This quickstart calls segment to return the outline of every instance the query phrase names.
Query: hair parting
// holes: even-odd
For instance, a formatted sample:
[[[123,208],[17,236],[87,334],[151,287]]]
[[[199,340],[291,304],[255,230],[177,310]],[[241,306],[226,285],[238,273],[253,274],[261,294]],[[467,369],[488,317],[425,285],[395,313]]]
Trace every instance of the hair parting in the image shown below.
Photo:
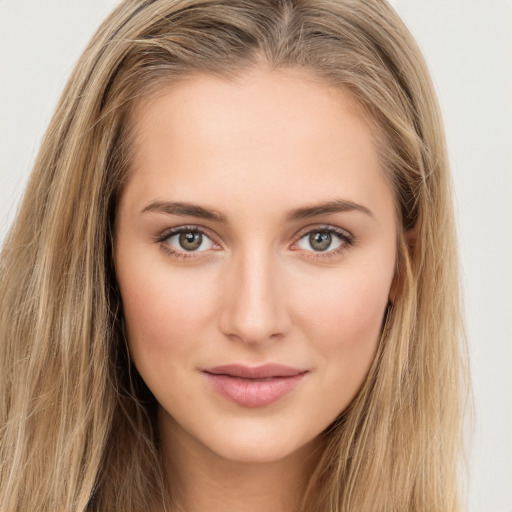
[[[0,262],[0,510],[109,512],[149,510],[159,503],[173,510],[172,489],[167,489],[155,425],[155,400],[130,362],[113,259],[117,200],[130,174],[131,140],[130,114],[138,104],[173,83],[205,72],[233,81],[253,66],[264,65],[276,71],[286,68],[349,91],[373,129],[383,168],[396,198],[398,285],[385,318],[378,350],[366,380],[353,402],[324,433],[327,444],[305,492],[299,510],[330,512],[454,512],[462,508],[457,478],[462,439],[463,412],[468,394],[468,369],[461,318],[456,244],[447,156],[440,113],[426,64],[404,24],[385,0],[124,0],[102,24],[77,63],[48,128],[15,221],[3,247]]]

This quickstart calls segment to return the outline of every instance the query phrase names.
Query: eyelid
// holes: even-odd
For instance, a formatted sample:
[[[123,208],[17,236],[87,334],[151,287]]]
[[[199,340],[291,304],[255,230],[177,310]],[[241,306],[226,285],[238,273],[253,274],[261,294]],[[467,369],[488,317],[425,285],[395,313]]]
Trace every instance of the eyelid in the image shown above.
[[[319,232],[323,231],[332,233],[343,240],[342,245],[335,249],[323,252],[321,251],[306,251],[309,258],[326,258],[335,256],[339,254],[355,243],[355,238],[350,232],[345,229],[328,224],[318,224],[307,226],[298,231],[294,237],[294,241],[290,247],[294,251],[298,251],[297,244],[305,236],[314,232]],[[217,240],[216,235],[212,234],[211,230],[203,226],[192,224],[185,224],[169,228],[165,230],[155,237],[155,241],[168,253],[179,258],[193,258],[206,251],[185,251],[177,250],[164,243],[167,239],[174,235],[189,231],[196,231],[207,237],[214,244],[219,248],[223,247]]]
[[[325,231],[333,233],[350,242],[354,241],[354,236],[350,232],[345,229],[335,226],[328,224],[322,224],[318,225],[310,225],[303,228],[295,235],[295,242],[293,242],[293,246],[301,239],[306,235],[314,232],[318,232]]]
[[[216,239],[216,236],[212,236],[211,232],[209,229],[202,226],[191,224],[185,224],[166,229],[155,237],[155,241],[161,248],[164,251],[170,256],[176,259],[183,259],[196,258],[200,255],[209,251],[210,249],[203,251],[189,251],[177,249],[166,243],[167,240],[173,236],[192,231],[198,232],[210,240],[214,246],[221,247],[221,246]],[[216,247],[212,250],[218,250]]]
[[[320,262],[326,262],[330,260],[328,259],[341,257],[343,253],[355,245],[355,238],[351,233],[344,229],[331,225],[325,225],[308,226],[299,231],[290,249],[293,251],[297,251],[299,257],[303,258],[309,261],[313,260]],[[297,246],[299,243],[306,235],[316,232],[323,232],[321,231],[331,233],[340,238],[341,242],[339,246],[333,249],[324,251],[305,250]]]
[[[189,224],[185,224],[166,229],[155,237],[157,242],[163,242],[172,236],[178,234],[185,232],[192,231],[196,231],[207,237],[212,240],[215,244],[220,245],[216,240],[214,234],[213,237],[210,230],[204,227],[197,225]]]

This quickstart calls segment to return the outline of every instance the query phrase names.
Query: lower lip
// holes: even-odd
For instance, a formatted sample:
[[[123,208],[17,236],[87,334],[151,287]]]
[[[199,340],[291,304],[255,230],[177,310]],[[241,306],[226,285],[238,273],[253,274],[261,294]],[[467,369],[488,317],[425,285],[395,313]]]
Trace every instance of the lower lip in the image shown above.
[[[294,390],[305,377],[306,373],[285,377],[276,377],[261,379],[252,379],[205,373],[214,390],[224,397],[242,406],[253,408],[266,406],[279,400]]]

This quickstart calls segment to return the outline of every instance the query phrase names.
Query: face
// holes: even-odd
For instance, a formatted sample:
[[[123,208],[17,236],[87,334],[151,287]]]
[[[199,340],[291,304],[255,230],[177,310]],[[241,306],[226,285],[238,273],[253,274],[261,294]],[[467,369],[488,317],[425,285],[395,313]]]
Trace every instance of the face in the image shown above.
[[[234,82],[200,75],[171,86],[137,107],[133,120],[135,130],[133,171],[119,201],[114,261],[122,297],[131,356],[139,372],[160,405],[160,428],[168,435],[181,438],[231,461],[269,461],[281,459],[312,443],[349,404],[361,386],[374,358],[394,275],[396,256],[396,232],[393,197],[375,150],[371,132],[348,93],[329,86],[300,71],[271,71],[258,67]]]

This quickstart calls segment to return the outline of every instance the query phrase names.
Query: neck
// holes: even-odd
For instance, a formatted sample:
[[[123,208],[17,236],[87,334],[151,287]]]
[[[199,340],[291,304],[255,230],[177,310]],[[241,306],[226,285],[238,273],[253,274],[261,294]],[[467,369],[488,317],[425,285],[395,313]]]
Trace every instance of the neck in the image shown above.
[[[313,470],[321,454],[321,443],[317,440],[312,441],[295,452],[281,459],[261,462],[229,460],[217,454],[192,437],[167,415],[161,414],[159,424],[165,466],[172,498],[176,509],[185,512],[224,512],[229,509],[239,512],[296,512]]]

